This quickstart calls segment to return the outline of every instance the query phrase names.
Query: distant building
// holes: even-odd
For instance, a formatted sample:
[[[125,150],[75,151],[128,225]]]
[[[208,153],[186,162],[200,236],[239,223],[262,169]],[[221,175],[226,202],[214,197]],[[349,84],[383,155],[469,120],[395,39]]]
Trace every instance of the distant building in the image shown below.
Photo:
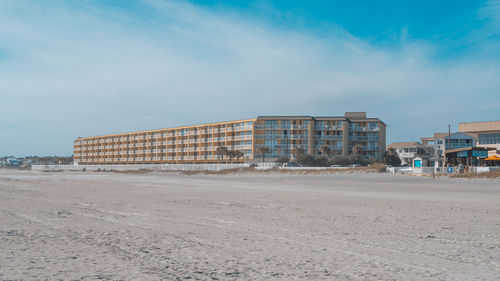
[[[242,152],[244,156],[239,159],[232,159],[238,162],[252,162],[261,161],[263,155],[266,162],[274,161],[279,158],[284,157],[293,158],[294,148],[302,148],[304,152],[313,155],[319,155],[321,146],[328,146],[333,155],[348,155],[353,153],[353,146],[361,147],[361,154],[362,158],[380,160],[385,150],[386,142],[386,124],[377,118],[367,118],[365,112],[348,112],[343,116],[324,116],[320,117],[306,116],[261,116],[251,119],[206,124],[137,132],[78,138],[74,142],[74,162],[81,164],[125,164],[148,163],[158,164],[165,163],[218,163],[227,161],[227,157],[222,158],[217,152],[217,147],[224,147],[230,150]],[[262,147],[267,149],[266,153],[260,153]]]
[[[19,166],[19,162],[17,158],[13,157],[10,157],[6,159],[6,163],[8,167],[17,167]]]
[[[476,141],[475,146],[482,147],[491,148],[488,153],[488,157],[500,157],[500,121],[488,121],[484,122],[475,122],[459,123],[459,131],[465,133],[474,137]]]
[[[443,166],[445,161],[444,156],[446,150],[450,150],[469,147],[473,147],[475,143],[475,140],[473,136],[460,132],[456,132],[452,133],[434,133],[432,137],[421,137],[422,144],[427,146],[432,147],[433,153],[432,151],[433,156],[430,160],[430,163],[436,162],[439,163],[439,166]]]
[[[417,142],[396,142],[388,145],[388,149],[390,148],[394,148],[399,157],[401,161],[401,165],[412,165],[413,161],[416,157],[426,158],[430,158],[434,153],[434,148],[430,146]]]

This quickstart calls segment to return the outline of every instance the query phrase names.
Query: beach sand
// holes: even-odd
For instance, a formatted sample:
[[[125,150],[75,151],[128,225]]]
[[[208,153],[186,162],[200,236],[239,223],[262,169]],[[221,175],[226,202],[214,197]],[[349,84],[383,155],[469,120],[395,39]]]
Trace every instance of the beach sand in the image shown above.
[[[286,175],[277,173],[265,174],[187,175],[168,173],[127,174],[96,172],[44,172],[0,170],[0,279],[45,280],[96,280],[311,280],[500,280],[500,179],[471,179],[431,178],[386,174]]]

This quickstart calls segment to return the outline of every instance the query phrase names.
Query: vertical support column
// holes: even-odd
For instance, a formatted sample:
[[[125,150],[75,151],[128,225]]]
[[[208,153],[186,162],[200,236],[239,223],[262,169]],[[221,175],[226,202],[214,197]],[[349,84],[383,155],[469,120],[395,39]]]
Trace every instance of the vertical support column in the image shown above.
[[[350,121],[346,119],[343,123],[343,154],[341,155],[347,156],[349,153],[349,129]]]
[[[378,122],[378,129],[379,127],[378,136],[378,144],[379,150],[378,160],[382,160],[385,152],[386,146],[386,127],[382,122]]]
[[[252,135],[252,146],[251,144],[252,150],[252,154],[249,160],[253,160],[254,159],[255,151],[256,138],[255,137],[255,128],[257,121],[257,119],[252,122],[252,129],[251,127]],[[247,139],[245,138],[244,138],[245,140]]]
[[[308,144],[307,153],[312,155],[314,152],[313,148],[314,142],[314,132],[315,120],[310,120],[308,123]]]

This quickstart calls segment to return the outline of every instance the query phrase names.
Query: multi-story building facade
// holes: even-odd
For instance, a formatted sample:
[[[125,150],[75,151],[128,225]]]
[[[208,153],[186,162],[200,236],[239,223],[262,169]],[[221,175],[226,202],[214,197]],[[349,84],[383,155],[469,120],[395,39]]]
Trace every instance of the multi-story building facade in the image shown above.
[[[500,121],[487,121],[483,122],[477,122],[459,123],[459,131],[463,133],[467,133],[475,138],[476,142],[475,146],[480,147],[490,148],[488,153],[490,157],[500,157]]]
[[[381,159],[385,150],[386,134],[386,124],[377,118],[367,118],[364,112],[349,112],[341,117],[283,116],[260,116],[256,118],[241,120],[171,128],[91,137],[77,138],[74,143],[74,162],[82,164],[119,164],[160,163],[217,163],[223,161],[227,161],[227,157],[219,155],[217,148],[224,147],[228,149],[242,152],[243,157],[236,159],[231,159],[237,162],[245,162],[262,161],[262,155],[267,163],[284,156],[292,159],[294,149],[300,147],[307,153],[315,155],[320,154],[320,148],[324,145],[328,146],[334,155],[346,155],[351,154],[355,145],[361,148],[361,156],[365,158]],[[266,147],[267,151],[264,155],[258,153],[260,147]]]

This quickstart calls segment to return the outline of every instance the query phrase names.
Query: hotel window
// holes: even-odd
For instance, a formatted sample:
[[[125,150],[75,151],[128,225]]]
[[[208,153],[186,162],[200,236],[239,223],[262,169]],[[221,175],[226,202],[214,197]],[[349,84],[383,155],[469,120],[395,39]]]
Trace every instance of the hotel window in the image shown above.
[[[500,133],[492,133],[490,134],[479,134],[479,144],[483,145],[488,144],[500,144]]]
[[[291,125],[291,120],[281,120],[281,126],[286,127],[290,127]]]
[[[265,146],[271,148],[272,148],[278,145],[278,144],[277,140],[265,140]]]
[[[265,120],[265,125],[271,127],[277,127],[278,125],[278,121],[276,120]]]
[[[278,133],[277,131],[265,131],[266,138],[267,137],[276,137]]]

